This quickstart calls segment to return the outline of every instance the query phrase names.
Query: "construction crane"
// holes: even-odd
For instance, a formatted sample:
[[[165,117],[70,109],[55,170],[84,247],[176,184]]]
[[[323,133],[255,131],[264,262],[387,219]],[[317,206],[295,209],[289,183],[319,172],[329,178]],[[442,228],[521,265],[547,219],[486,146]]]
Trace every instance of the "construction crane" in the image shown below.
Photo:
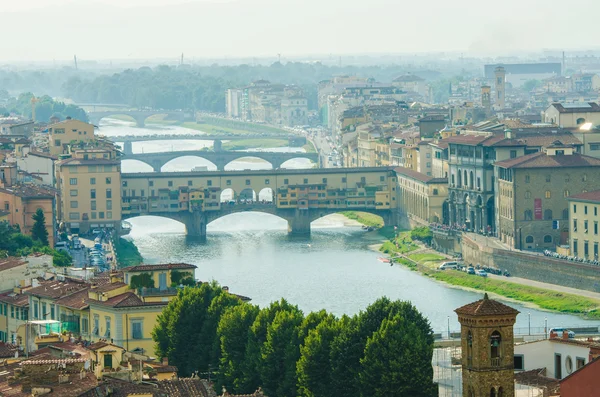
[[[31,103],[32,115],[32,119],[35,123],[36,119],[36,116],[35,118],[36,112],[35,114],[36,103],[39,102],[39,98],[38,100],[35,96],[33,96],[30,101]]]

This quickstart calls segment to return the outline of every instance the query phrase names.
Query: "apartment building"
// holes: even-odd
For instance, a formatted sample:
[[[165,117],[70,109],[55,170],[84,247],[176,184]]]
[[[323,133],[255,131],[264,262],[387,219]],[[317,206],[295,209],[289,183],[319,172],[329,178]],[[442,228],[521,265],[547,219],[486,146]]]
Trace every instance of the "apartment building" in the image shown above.
[[[67,118],[66,120],[53,124],[48,127],[48,147],[50,155],[57,156],[63,154],[69,154],[69,148],[72,144],[81,143],[88,143],[95,140],[94,125],[75,119]]]
[[[600,210],[600,190],[585,192],[568,197],[569,207],[569,218],[568,222],[570,251],[572,255],[582,258],[595,260],[599,260],[599,249],[600,239],[598,223],[600,219],[598,215]]]
[[[401,167],[394,168],[398,179],[398,194],[401,201],[400,208],[415,221],[422,224],[429,225],[429,223],[448,223],[448,205],[447,201],[448,193],[448,188],[447,179],[443,178],[435,178],[413,170]]]
[[[58,217],[72,233],[85,233],[96,227],[111,228],[119,229],[121,218],[121,166],[117,151],[110,145],[105,147],[91,148],[87,146],[70,148],[70,158],[56,162],[56,178],[58,187],[62,193]]]
[[[591,122],[593,126],[600,125],[600,106],[594,102],[580,102],[576,103],[554,103],[542,112],[542,121],[545,123],[555,124],[561,127],[568,128],[575,128]]]

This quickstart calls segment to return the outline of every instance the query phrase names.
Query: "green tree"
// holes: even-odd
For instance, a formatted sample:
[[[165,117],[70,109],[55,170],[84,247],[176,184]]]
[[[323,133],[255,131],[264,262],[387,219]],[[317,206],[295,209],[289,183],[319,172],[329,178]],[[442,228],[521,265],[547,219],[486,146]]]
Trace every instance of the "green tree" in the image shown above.
[[[238,394],[245,393],[250,393],[252,389],[250,385],[246,384],[246,378],[244,375],[246,359],[246,349],[250,334],[250,329],[256,318],[260,310],[257,306],[249,304],[244,304],[234,307],[226,311],[220,319],[217,331],[220,341],[221,354],[219,371],[220,375],[215,387],[219,391],[224,385],[230,392]]]
[[[40,208],[38,208],[32,218],[34,220],[34,224],[32,227],[31,234],[33,239],[38,241],[44,246],[49,246],[48,236],[48,232],[46,228],[44,211]]]
[[[67,267],[72,265],[72,258],[68,253],[61,250],[56,250],[58,251],[54,251],[53,258],[53,265],[57,267]]]
[[[364,357],[360,361],[361,366],[360,379],[364,396],[375,397],[402,397],[406,396],[429,397],[438,396],[437,385],[432,382],[433,372],[431,362],[433,351],[433,344],[429,339],[430,329],[424,329],[416,323],[409,320],[401,314],[397,314],[392,317],[383,320],[379,329],[367,340]]]
[[[131,276],[130,287],[131,289],[146,288],[154,288],[155,286],[154,280],[151,273],[142,273],[140,274]]]
[[[296,395],[296,364],[300,356],[300,326],[303,320],[302,312],[294,310],[290,311],[281,311],[277,313],[273,321],[268,327],[266,340],[261,349],[262,362],[260,376],[261,374],[261,383],[266,395],[276,397],[292,397]]]
[[[332,368],[330,360],[332,342],[339,334],[344,322],[337,320],[334,316],[329,315],[318,324],[316,328],[310,330],[300,349],[300,358],[297,363],[297,375],[298,395],[302,397],[328,397],[332,395]]]
[[[413,240],[418,240],[423,242],[427,244],[430,244],[433,238],[433,233],[429,227],[428,226],[425,226],[421,227],[417,227],[411,230],[411,234],[410,235]]]
[[[527,80],[522,86],[523,90],[529,92],[542,85],[542,82],[538,80],[532,79],[531,80]]]

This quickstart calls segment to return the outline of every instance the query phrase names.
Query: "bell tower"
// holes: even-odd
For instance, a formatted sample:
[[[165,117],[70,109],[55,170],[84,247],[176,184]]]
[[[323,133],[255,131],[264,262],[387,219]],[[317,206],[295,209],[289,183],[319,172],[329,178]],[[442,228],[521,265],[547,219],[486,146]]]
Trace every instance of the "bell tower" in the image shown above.
[[[486,292],[483,299],[466,305],[455,310],[461,325],[462,371],[463,397],[515,397],[514,376],[514,354],[513,327],[518,311],[497,301],[489,299]]]

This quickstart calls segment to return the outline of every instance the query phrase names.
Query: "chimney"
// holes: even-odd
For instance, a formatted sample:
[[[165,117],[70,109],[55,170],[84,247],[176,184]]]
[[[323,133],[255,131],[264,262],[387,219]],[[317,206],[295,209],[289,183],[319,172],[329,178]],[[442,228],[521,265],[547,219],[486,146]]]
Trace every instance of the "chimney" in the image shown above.
[[[513,139],[513,133],[511,129],[510,128],[506,128],[508,129],[505,129],[504,134],[505,132],[505,138],[508,139]]]
[[[166,366],[170,365],[168,363],[168,357],[163,357],[162,360],[162,365]]]

